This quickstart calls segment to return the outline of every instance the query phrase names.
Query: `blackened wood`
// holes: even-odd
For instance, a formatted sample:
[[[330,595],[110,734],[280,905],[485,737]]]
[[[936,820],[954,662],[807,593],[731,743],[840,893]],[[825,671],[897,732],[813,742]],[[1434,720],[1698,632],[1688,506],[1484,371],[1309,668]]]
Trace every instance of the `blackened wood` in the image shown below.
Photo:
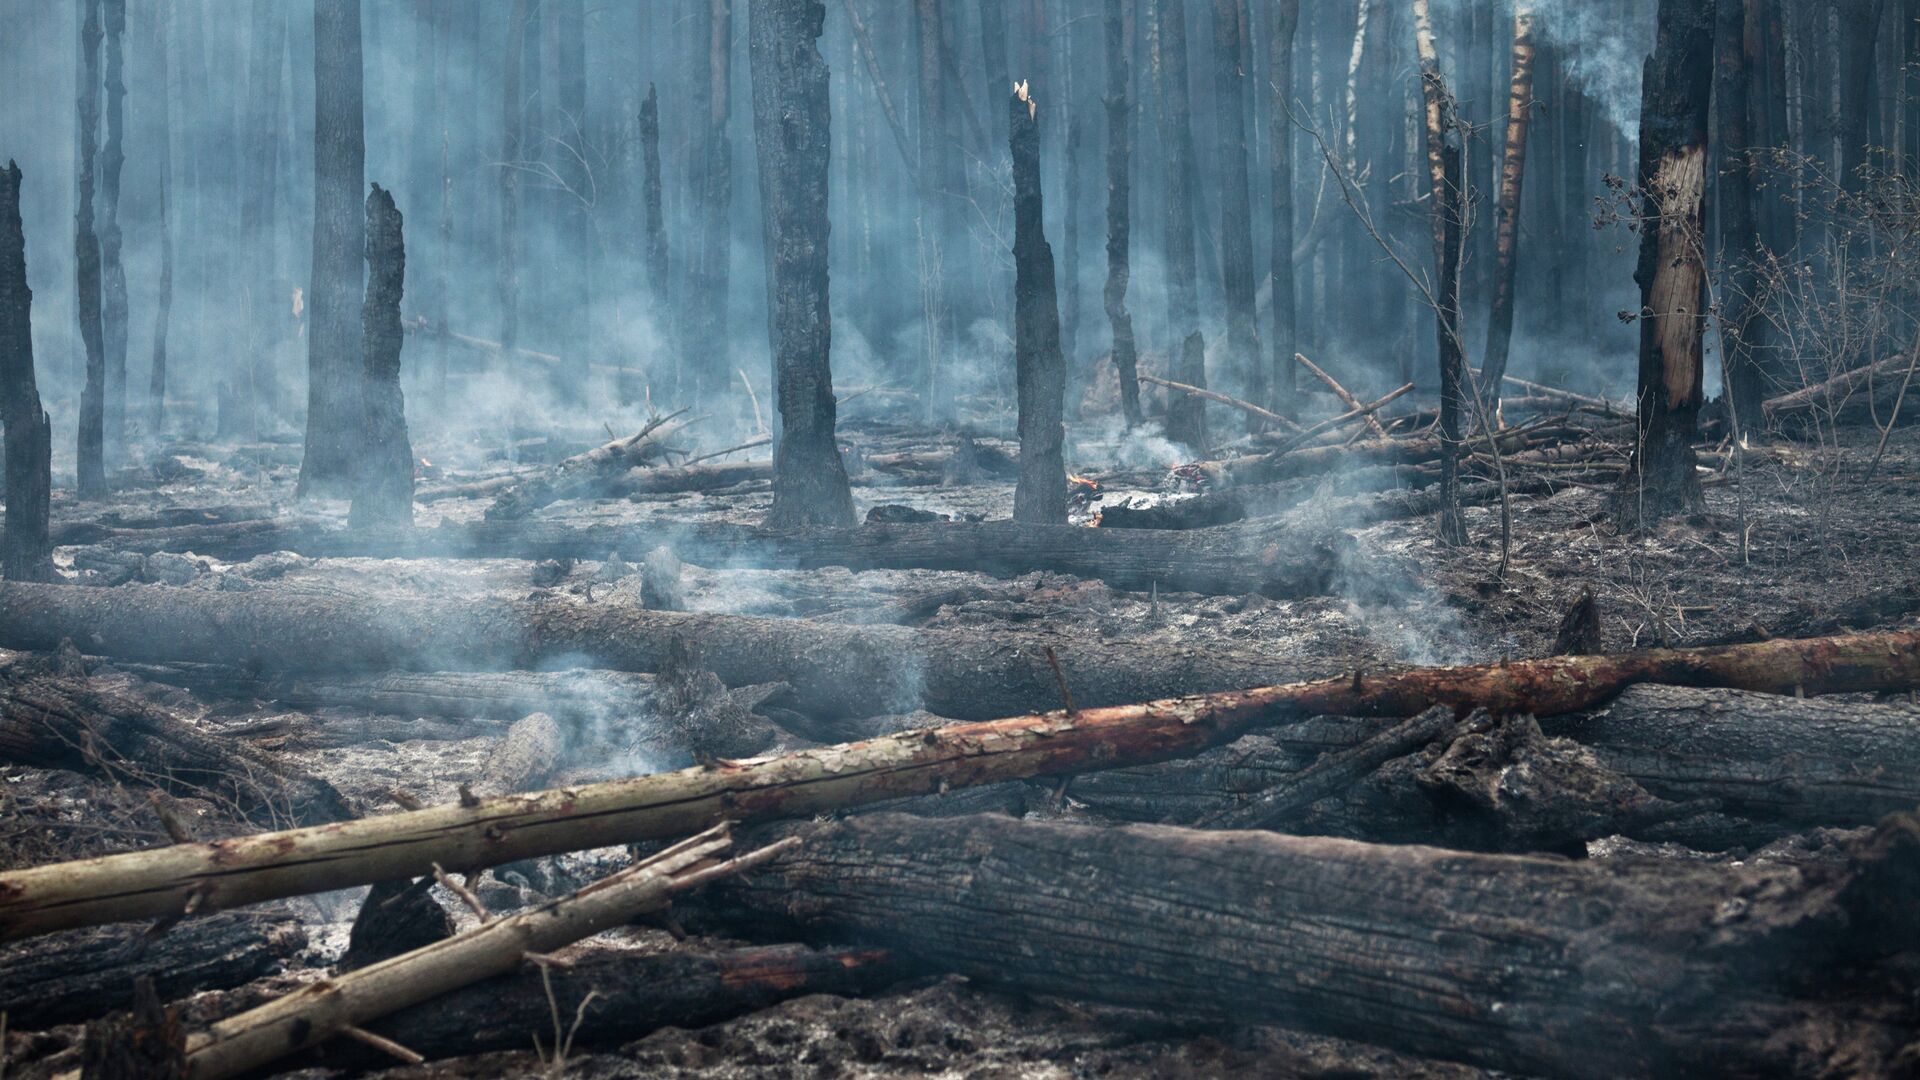
[[[308,303],[308,416],[298,490],[307,495],[348,494],[355,475],[362,425],[362,330],[355,316],[362,303],[366,231],[362,203],[365,154],[360,0],[316,0],[314,7],[316,118],[314,153],[315,182],[313,250]]]
[[[142,976],[134,980],[131,1013],[108,1016],[88,1022],[82,1036],[80,1080],[186,1080],[189,1070],[185,1057],[185,1038],[177,1010],[163,1006],[152,978]]]
[[[1052,250],[1043,233],[1038,105],[1023,82],[1009,98],[1010,143],[1015,187],[1015,341],[1020,449],[1014,511],[1015,521],[1032,524],[1065,524],[1067,515],[1063,417],[1065,372]]]
[[[122,259],[122,231],[119,223],[121,175],[125,160],[123,143],[125,86],[123,45],[127,20],[127,0],[103,0],[104,26],[104,53],[105,129],[99,164],[101,285],[102,289],[102,337],[105,367],[105,397],[103,411],[104,448],[118,463],[124,456],[128,311],[126,274]]]
[[[1656,48],[1644,65],[1638,189],[1644,204],[1636,282],[1641,288],[1637,439],[1615,499],[1615,512],[1623,524],[1633,525],[1696,510],[1704,505],[1693,447],[1703,395],[1703,320],[1706,289],[1704,258],[1706,170],[1713,62],[1714,0],[1659,0]]]
[[[400,315],[406,259],[402,217],[390,193],[374,183],[366,201],[367,288],[363,307],[362,364],[363,427],[349,522],[353,527],[407,525],[413,521],[414,464],[400,379],[403,333]]]
[[[1891,1067],[1915,1020],[1909,1008],[1857,1004],[1860,983],[1900,986],[1900,956],[1915,945],[1911,926],[1896,929],[1920,852],[1920,828],[1909,814],[1891,818],[1835,866],[1596,863],[1244,832],[1224,833],[1146,826],[1091,828],[990,816],[938,820],[882,815],[800,827],[801,847],[714,892],[739,927],[887,947],[908,963],[1030,993],[1067,996],[1222,1022],[1269,1022],[1518,1073],[1592,1077],[1710,1071],[1815,1073],[1840,1063],[1872,1073]]]
[[[80,408],[76,465],[78,490],[82,498],[101,498],[107,493],[104,462],[105,357],[103,335],[101,251],[95,227],[94,197],[100,92],[100,42],[102,37],[100,0],[79,0],[81,11],[77,112],[77,191],[75,233],[77,307],[85,358],[84,383]]]
[[[1755,261],[1759,257],[1754,169],[1761,164],[1750,160],[1766,142],[1753,138],[1751,90],[1756,84],[1764,89],[1764,66],[1747,53],[1750,42],[1757,44],[1759,33],[1748,34],[1748,22],[1758,23],[1761,0],[1717,0],[1714,51],[1713,115],[1717,131],[1720,167],[1714,179],[1719,223],[1720,304],[1719,325],[1727,397],[1742,437],[1751,437],[1764,429],[1763,401],[1767,395],[1767,379],[1756,357],[1752,337],[1766,320],[1757,318],[1757,277]]]
[[[22,173],[12,161],[0,173],[0,427],[4,427],[5,499],[4,532],[0,532],[0,576],[10,580],[53,581],[49,530],[51,439],[50,419],[40,402],[32,345],[31,307],[32,293],[26,274],[25,243],[20,207]]]
[[[1185,0],[1156,0],[1157,21],[1149,44],[1159,105],[1160,144],[1165,148],[1165,228],[1164,251],[1167,264],[1167,320],[1171,369],[1175,380],[1198,387],[1206,387],[1204,340],[1200,337],[1199,324],[1195,205],[1198,195],[1197,164],[1191,118]],[[1202,453],[1208,445],[1205,404],[1197,400],[1181,398],[1168,401],[1165,437]]]
[[[1428,0],[1415,0],[1414,12],[1424,111],[1436,285],[1434,296],[1441,397],[1438,438],[1441,461],[1438,530],[1443,541],[1459,545],[1467,539],[1457,486],[1466,375],[1461,334],[1460,289],[1465,197],[1461,140],[1454,100],[1441,70]],[[1531,11],[1523,6],[1515,26],[1530,35]],[[1520,42],[1516,39],[1516,93],[1518,93]],[[1528,64],[1532,63],[1530,36],[1527,40]]]
[[[688,324],[683,340],[690,342],[726,342],[732,239],[729,226],[733,196],[731,118],[732,17],[734,0],[694,0],[694,28],[699,37],[694,58],[695,78],[691,87],[692,193],[699,243],[691,249],[682,307]],[[696,400],[720,391],[734,376],[718,352],[710,356],[683,361],[682,391]]]
[[[1135,0],[1106,0],[1103,31],[1106,69],[1105,109],[1107,116],[1107,243],[1108,271],[1102,299],[1110,325],[1112,359],[1119,382],[1123,418],[1129,430],[1144,421],[1139,399],[1136,337],[1126,299],[1130,281],[1132,116],[1130,56],[1133,46]],[[998,35],[1004,55],[1004,27],[988,33],[989,40]]]
[[[257,913],[223,913],[179,925],[163,935],[150,935],[146,927],[91,928],[0,947],[0,966],[8,975],[0,984],[0,1006],[12,1031],[35,1030],[89,1019],[128,1007],[134,978],[151,976],[161,997],[171,1000],[204,990],[236,987],[276,971],[305,947],[307,938],[296,920]]]
[[[1300,19],[1300,0],[1274,0],[1268,7],[1269,28],[1268,47],[1269,111],[1268,146],[1271,177],[1270,194],[1272,220],[1270,275],[1272,315],[1271,341],[1270,400],[1262,403],[1272,410],[1286,406],[1294,385],[1294,370],[1290,360],[1300,346],[1295,276],[1294,179],[1293,144],[1294,133],[1293,52]]]
[[[402,879],[373,883],[363,899],[350,931],[348,946],[336,965],[343,971],[354,970],[406,953],[452,936],[456,928],[449,913],[430,893],[435,878],[426,876],[416,880]]]
[[[157,438],[164,428],[168,354],[167,347],[173,294],[174,224],[177,211],[172,208],[172,147],[175,136],[172,120],[170,80],[170,24],[173,18],[172,6],[162,6],[153,12],[153,98],[161,135],[154,141],[156,178],[154,182],[159,235],[158,278],[148,392],[148,432]]]
[[[645,247],[650,311],[656,321],[655,330],[665,335],[668,343],[673,341],[675,307],[670,296],[669,250],[664,218],[661,166],[659,102],[656,87],[649,81],[646,97],[641,106],[639,129],[643,159],[642,197],[644,202],[646,237]]]
[[[770,331],[779,431],[775,444],[773,501],[765,522],[773,527],[848,526],[855,520],[850,489],[835,435],[836,409],[830,365],[831,321],[829,306],[829,224],[828,205],[830,132],[828,68],[816,45],[826,17],[820,0],[752,0],[749,7],[754,120],[767,265]]]
[[[1536,56],[1534,37],[1535,15],[1532,0],[1518,0],[1514,15],[1511,74],[1496,214],[1494,278],[1486,360],[1483,365],[1479,395],[1493,409],[1500,397],[1512,339],[1521,205],[1531,114],[1534,108],[1533,69]]]
[[[1227,319],[1225,371],[1235,393],[1253,403],[1264,404],[1272,400],[1269,385],[1273,376],[1261,350],[1257,328],[1247,115],[1251,68],[1244,60],[1246,0],[1212,0],[1217,179],[1221,190],[1221,233],[1220,252]],[[1266,425],[1250,413],[1246,422],[1249,430],[1258,430]]]

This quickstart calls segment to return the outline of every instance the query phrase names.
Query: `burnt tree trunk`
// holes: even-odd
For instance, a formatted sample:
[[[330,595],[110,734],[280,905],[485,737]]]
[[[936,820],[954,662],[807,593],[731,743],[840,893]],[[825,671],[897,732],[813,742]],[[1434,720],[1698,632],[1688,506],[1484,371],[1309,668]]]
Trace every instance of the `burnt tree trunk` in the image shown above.
[[[77,479],[81,498],[101,498],[107,494],[104,454],[105,360],[103,336],[101,250],[94,223],[94,194],[100,94],[100,0],[80,0],[83,20],[80,26],[77,113],[77,194],[75,228],[77,310],[85,356],[85,368],[77,437]]]
[[[174,224],[170,204],[172,185],[172,144],[175,137],[171,113],[169,46],[171,6],[162,6],[153,12],[154,96],[161,134],[155,141],[156,193],[159,241],[159,274],[149,380],[149,435],[157,439],[164,427],[167,378],[167,344],[173,292]]]
[[[1105,107],[1107,118],[1107,239],[1108,273],[1102,299],[1110,325],[1112,341],[1111,354],[1119,384],[1123,417],[1129,430],[1142,424],[1137,365],[1137,346],[1132,317],[1125,303],[1131,275],[1131,78],[1130,55],[1133,47],[1134,0],[1104,0]]]
[[[731,112],[732,0],[696,0],[704,60],[699,69],[703,85],[695,93],[699,111],[694,118],[696,185],[693,195],[700,238],[689,267],[687,311],[692,324],[685,341],[720,342],[727,341],[731,238],[729,228],[732,199],[732,143],[729,132]],[[719,392],[731,380],[721,353],[703,360],[683,360],[692,366],[683,382],[694,400]]]
[[[1874,55],[1885,0],[1837,0],[1840,33],[1839,48],[1839,98],[1836,122],[1839,143],[1839,180],[1844,191],[1858,192],[1865,188],[1873,140],[1869,121],[1878,108]]]
[[[362,300],[365,229],[361,197],[365,156],[360,0],[315,0],[315,175],[313,247],[308,304],[308,417],[298,489],[304,495],[349,495],[358,467],[358,437],[363,428],[361,332],[355,314]]]
[[[1015,338],[1020,452],[1014,511],[1015,521],[1037,524],[1065,524],[1067,515],[1063,412],[1066,367],[1060,344],[1060,324],[1052,250],[1044,235],[1037,106],[1023,81],[1009,99],[1010,139],[1015,195]]]
[[[1464,190],[1461,139],[1452,97],[1439,66],[1429,0],[1414,0],[1417,50],[1425,112],[1426,155],[1429,172],[1432,224],[1435,255],[1437,350],[1441,395],[1439,436],[1441,445],[1440,511],[1437,522],[1439,534],[1447,543],[1462,544],[1467,539],[1458,490],[1458,467],[1462,430],[1461,408],[1465,389],[1465,364],[1461,336],[1460,305]]]
[[[1519,225],[1531,111],[1534,105],[1533,71],[1536,54],[1534,35],[1535,14],[1532,0],[1519,0],[1515,10],[1511,77],[1496,212],[1495,265],[1486,357],[1483,365],[1479,396],[1489,409],[1497,414],[1503,376],[1506,372],[1513,330]]]
[[[655,86],[650,82],[640,110],[639,131],[643,160],[642,196],[644,204],[646,239],[645,245],[648,291],[648,310],[654,321],[654,329],[672,350],[674,341],[675,312],[670,296],[669,253],[664,217],[660,138],[659,102]],[[622,402],[631,400],[631,388],[623,382],[620,392]]]
[[[496,286],[500,310],[502,355],[510,356],[518,344],[520,283],[519,274],[520,244],[519,228],[521,159],[526,155],[526,94],[523,83],[528,21],[532,18],[529,0],[515,0],[510,12],[502,93],[502,121],[503,143],[499,169],[500,228]]]
[[[128,300],[126,275],[122,257],[122,232],[119,222],[121,179],[124,163],[124,40],[127,20],[125,0],[104,0],[105,45],[104,51],[105,129],[100,162],[100,190],[101,216],[99,237],[101,257],[103,346],[105,365],[105,398],[103,410],[103,450],[116,464],[125,459],[126,358],[128,335]]]
[[[255,265],[266,268],[242,285],[245,323],[243,349],[229,375],[220,418],[221,432],[241,438],[258,437],[262,410],[271,407],[272,375],[263,362],[273,352],[280,335],[286,297],[281,294],[274,240],[277,166],[279,143],[279,87],[286,32],[283,10],[271,0],[256,0],[251,5],[247,99],[244,107],[245,143],[241,156],[246,166],[241,180],[240,223],[242,236],[256,239],[265,248]]]
[[[1199,333],[1198,280],[1194,205],[1197,197],[1196,163],[1189,96],[1185,0],[1157,0],[1155,72],[1160,101],[1160,133],[1166,156],[1164,253],[1167,265],[1167,291],[1169,342],[1174,380],[1203,389],[1206,385],[1204,340]],[[1169,396],[1166,415],[1166,438],[1204,454],[1209,446],[1204,402],[1192,396]]]
[[[578,402],[589,400],[593,359],[597,356],[594,315],[601,271],[594,227],[594,187],[587,148],[595,132],[589,123],[586,50],[586,12],[583,0],[548,0],[547,9],[555,40],[556,129],[547,136],[560,139],[577,150],[561,149],[556,156],[556,169],[568,190],[558,193],[564,272],[555,284],[576,300],[577,312],[555,321],[561,333],[554,350],[571,361],[575,369],[558,379],[565,399]]]
[[[1762,72],[1749,64],[1747,23],[1756,20],[1760,0],[1717,0],[1715,36],[1715,72],[1712,93],[1721,163],[1715,179],[1718,202],[1721,273],[1719,324],[1725,392],[1742,437],[1758,433],[1764,428],[1763,404],[1768,389],[1748,335],[1765,320],[1755,318],[1757,235],[1751,156],[1757,143],[1752,134],[1750,87],[1760,82]]]
[[[22,173],[12,161],[0,173],[0,428],[4,428],[5,508],[4,532],[0,532],[0,578],[25,581],[50,581],[54,578],[49,531],[51,421],[40,402],[32,347],[31,320],[32,293],[26,274],[25,243],[20,207]]]
[[[916,143],[918,218],[916,222],[924,353],[920,385],[923,400],[932,415],[942,415],[952,407],[942,400],[951,392],[946,381],[947,351],[952,348],[953,299],[947,286],[946,249],[950,241],[950,203],[965,185],[956,175],[958,163],[954,148],[946,142],[950,113],[955,107],[948,97],[949,88],[943,69],[943,6],[940,0],[917,0],[914,14],[917,30],[915,45],[919,111]]]
[[[767,265],[771,345],[779,426],[774,455],[773,500],[766,521],[770,527],[851,526],[855,510],[835,435],[836,409],[830,366],[831,320],[829,305],[829,70],[816,45],[826,16],[820,0],[750,0],[750,43],[754,116]]]
[[[1269,375],[1261,350],[1257,330],[1249,150],[1247,140],[1247,123],[1249,70],[1241,61],[1245,43],[1245,0],[1211,0],[1214,43],[1216,138],[1221,188],[1221,261],[1227,320],[1225,364],[1232,390],[1245,400],[1258,403],[1270,400]],[[1266,423],[1254,414],[1246,414],[1249,430],[1260,430]]]
[[[1272,360],[1269,369],[1269,400],[1262,404],[1277,412],[1288,407],[1294,385],[1293,357],[1300,347],[1294,263],[1295,232],[1294,221],[1293,101],[1294,45],[1300,20],[1300,0],[1277,0],[1269,5],[1268,71],[1270,100],[1269,139],[1272,227],[1270,263]]]
[[[1637,442],[1615,498],[1616,514],[1623,524],[1636,525],[1695,510],[1704,505],[1693,446],[1703,391],[1703,338],[1705,186],[1713,60],[1714,3],[1710,0],[1660,0],[1656,48],[1644,68],[1638,188],[1645,203],[1636,280],[1641,289]]]
[[[360,446],[360,464],[348,522],[354,527],[404,525],[412,524],[414,465],[400,380],[403,334],[400,313],[404,284],[406,258],[402,216],[389,193],[374,183],[366,202],[366,230],[367,286],[363,309],[363,362],[364,428]]]

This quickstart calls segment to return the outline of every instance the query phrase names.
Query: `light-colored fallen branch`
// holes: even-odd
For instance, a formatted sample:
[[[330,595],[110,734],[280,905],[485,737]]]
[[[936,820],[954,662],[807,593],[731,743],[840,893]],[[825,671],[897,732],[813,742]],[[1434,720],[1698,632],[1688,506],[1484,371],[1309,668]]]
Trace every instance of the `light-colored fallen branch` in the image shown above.
[[[217,1080],[249,1071],[338,1034],[361,1038],[354,1030],[372,1020],[476,982],[514,970],[532,954],[549,952],[668,905],[670,896],[765,861],[799,843],[795,837],[729,861],[703,866],[728,848],[731,838],[721,825],[567,896],[351,973],[309,985],[269,1003],[221,1021],[189,1039],[186,1056],[194,1080]]]
[[[1285,417],[1248,402],[1206,389],[1149,375],[1138,375],[1139,381],[1168,388],[1178,392],[1241,410],[1266,420],[1290,431],[1299,432],[1299,425]]]
[[[1303,445],[1317,435],[1327,430],[1337,428],[1361,417],[1373,420],[1373,414],[1386,405],[1413,391],[1416,385],[1409,382],[1373,402],[1358,406],[1338,416],[1322,420],[1301,431],[1276,452],[1283,453]],[[1364,433],[1365,429],[1356,429],[1355,437]],[[1372,425],[1377,431],[1380,427],[1376,420]]]
[[[1302,354],[1296,352],[1294,359],[1306,368],[1332,391],[1351,411],[1359,412],[1364,408],[1356,397],[1330,375]],[[1370,413],[1362,413],[1369,430],[1377,437],[1386,437],[1386,431]]]

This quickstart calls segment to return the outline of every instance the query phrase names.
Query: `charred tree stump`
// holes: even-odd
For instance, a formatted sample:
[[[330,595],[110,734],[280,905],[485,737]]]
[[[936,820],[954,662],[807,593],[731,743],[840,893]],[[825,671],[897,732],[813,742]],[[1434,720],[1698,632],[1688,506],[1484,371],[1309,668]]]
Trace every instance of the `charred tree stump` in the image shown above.
[[[1637,443],[1614,500],[1616,515],[1623,525],[1633,526],[1696,510],[1704,505],[1693,446],[1703,394],[1703,322],[1705,290],[1705,194],[1713,52],[1713,0],[1659,0],[1657,46],[1645,64],[1639,159],[1639,193],[1645,204],[1636,281],[1641,290]]]
[[[1065,377],[1052,250],[1043,233],[1037,107],[1023,81],[1009,99],[1010,144],[1015,185],[1015,334],[1020,450],[1014,512],[1015,521],[1038,524],[1064,524],[1067,519],[1063,413]]]
[[[1144,420],[1139,398],[1136,337],[1126,299],[1130,282],[1132,117],[1130,55],[1133,47],[1134,5],[1130,0],[1105,0],[1104,47],[1106,70],[1105,108],[1107,116],[1107,242],[1108,272],[1102,299],[1111,329],[1113,362],[1119,382],[1123,419],[1130,430]],[[1005,34],[1000,27],[988,32],[990,40],[994,33]]]
[[[50,581],[54,578],[49,531],[50,503],[51,424],[39,398],[32,344],[31,310],[32,294],[26,275],[25,242],[20,211],[21,171],[12,161],[0,173],[0,428],[4,428],[5,510],[4,532],[0,532],[0,578],[19,581]]]
[[[773,499],[766,523],[774,527],[847,526],[855,522],[852,497],[835,435],[836,407],[831,378],[828,256],[829,105],[828,69],[816,45],[826,17],[820,0],[752,0],[749,7],[754,119],[768,266],[771,341],[779,425],[774,456]]]
[[[1915,944],[1904,891],[1920,860],[1920,826],[1907,814],[1889,819],[1831,869],[1676,862],[1603,864],[1246,832],[1218,833],[1158,827],[1091,828],[987,816],[942,820],[882,815],[798,828],[800,848],[720,889],[714,898],[729,926],[886,946],[906,963],[1032,994],[1060,995],[1216,1022],[1269,1022],[1515,1073],[1581,1077],[1709,1072],[1820,1073],[1825,1066],[1882,1073],[1911,1037],[1911,1009],[1885,1010],[1859,1000],[1861,982],[1903,992],[1902,968]]]
[[[1512,68],[1496,210],[1495,263],[1487,349],[1478,395],[1492,414],[1497,415],[1513,332],[1519,227],[1531,112],[1534,107],[1533,69],[1536,57],[1534,4],[1528,0],[1519,0],[1514,11]]]
[[[107,493],[104,459],[105,356],[103,336],[101,248],[94,221],[94,195],[100,99],[101,0],[80,0],[81,8],[77,146],[77,193],[75,231],[77,308],[86,359],[77,438],[77,483],[80,496],[87,499],[103,498]]]
[[[350,494],[359,463],[358,441],[364,429],[362,330],[353,314],[363,301],[363,261],[366,251],[366,223],[362,207],[365,148],[364,144],[361,0],[316,0],[314,11],[316,101],[314,235],[308,307],[308,417],[298,490],[303,496]]]
[[[414,464],[400,379],[401,354],[404,338],[400,316],[406,261],[402,216],[389,193],[374,183],[366,202],[366,251],[368,270],[362,337],[364,437],[360,445],[357,481],[349,516],[352,527],[410,525],[413,519]]]

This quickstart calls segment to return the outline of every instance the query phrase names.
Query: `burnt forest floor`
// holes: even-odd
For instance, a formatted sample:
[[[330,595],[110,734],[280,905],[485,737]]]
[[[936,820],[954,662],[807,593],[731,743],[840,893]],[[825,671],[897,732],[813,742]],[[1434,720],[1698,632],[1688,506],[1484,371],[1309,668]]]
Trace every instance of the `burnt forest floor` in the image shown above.
[[[1468,547],[1439,543],[1430,517],[1391,520],[1351,530],[1364,556],[1405,570],[1402,588],[1336,587],[1332,595],[1300,600],[1130,592],[1047,572],[1003,580],[969,572],[707,569],[688,551],[683,581],[689,610],[837,621],[938,589],[977,585],[979,593],[916,617],[918,627],[1045,628],[1098,639],[1115,651],[1152,641],[1259,651],[1298,659],[1302,677],[1398,664],[1475,662],[1547,654],[1564,613],[1585,589],[1594,592],[1605,649],[1697,644],[1863,625],[1912,624],[1916,606],[1865,601],[1913,592],[1920,575],[1920,429],[1897,429],[1873,479],[1865,478],[1877,431],[1844,431],[1841,450],[1785,440],[1750,452],[1739,468],[1707,455],[1706,511],[1638,534],[1616,532],[1607,513],[1609,493],[1588,482],[1513,498],[1510,567],[1498,576],[1499,508],[1470,506]],[[1127,1077],[1201,1075],[1462,1077],[1479,1071],[1271,1029],[1191,1030],[1062,1001],[1016,1001],[952,980],[928,980],[865,999],[809,996],[699,1031],[667,1030],[575,1055],[556,1069],[527,1051],[388,1070],[382,1076],[768,1077],[809,1076]],[[191,692],[94,659],[92,677],[134,692],[209,732],[244,734],[332,783],[365,814],[395,812],[395,789],[425,804],[452,800],[480,767],[501,728],[408,739],[409,727],[339,708],[302,711],[275,702]],[[592,593],[595,603],[641,604],[638,576],[616,577],[595,561],[548,568],[523,560],[311,558],[272,554],[237,564],[189,556],[174,578],[180,588],[248,588],[466,598],[522,596],[540,587]],[[294,502],[297,443],[180,446],[150,456],[109,504],[81,504],[56,491],[54,522],[126,521],[207,510],[345,517],[345,504]],[[165,844],[168,834],[142,792],[78,774],[12,767],[0,771],[0,868]],[[569,522],[758,521],[771,501],[767,482],[752,481],[717,491],[554,503],[535,517]],[[958,517],[1004,518],[1013,502],[1010,479],[886,486],[863,474],[854,493],[861,516],[883,503]],[[266,987],[317,979],[343,948],[360,890],[280,904],[301,919],[307,944]],[[540,464],[491,460],[483,447],[422,439],[422,494]],[[1103,486],[1077,513],[1083,520],[1106,504],[1165,498],[1163,466],[1122,468],[1069,459]],[[551,777],[548,787],[676,766],[681,762],[642,754],[597,756]],[[8,1037],[26,1075],[69,1054],[75,1028]],[[1302,480],[1285,515],[1341,525],[1336,482]],[[421,502],[417,523],[478,520],[491,499],[487,496]],[[183,800],[201,837],[245,831],[216,806]],[[942,445],[948,436],[875,425],[888,447]],[[588,876],[605,855],[564,857],[566,876]],[[617,931],[652,948],[676,947],[660,930]],[[56,553],[63,572],[81,575],[86,555],[71,546]],[[548,453],[550,459],[591,446],[590,432]],[[358,725],[364,738],[325,738],[327,728]]]

